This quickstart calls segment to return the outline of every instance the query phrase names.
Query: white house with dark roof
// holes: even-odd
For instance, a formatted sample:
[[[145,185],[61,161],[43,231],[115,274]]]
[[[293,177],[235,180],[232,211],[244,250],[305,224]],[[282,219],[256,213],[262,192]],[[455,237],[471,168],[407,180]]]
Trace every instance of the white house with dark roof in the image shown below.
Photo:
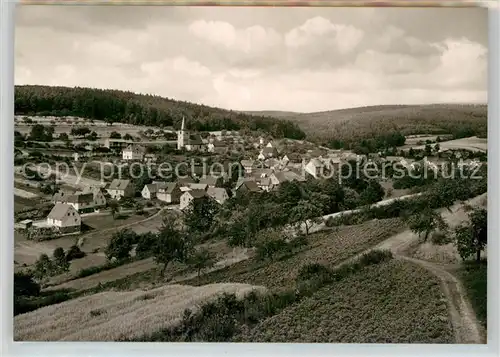
[[[135,145],[131,144],[126,147],[122,152],[122,159],[125,160],[132,160],[141,161],[144,159],[145,151],[144,147],[143,147],[139,145]]]
[[[245,171],[245,173],[250,174],[254,168],[254,165],[255,161],[253,160],[241,160],[241,162],[240,162],[242,166]]]
[[[325,166],[323,162],[317,158],[313,158],[307,163],[304,170],[315,178],[318,178],[321,174],[321,173]]]
[[[131,181],[130,180],[126,180],[114,179],[111,183],[107,189],[107,191],[111,197],[118,200],[124,197],[133,197],[135,193],[135,190],[133,185]]]
[[[154,183],[152,184],[146,184],[143,188],[141,192],[141,196],[146,199],[150,199],[148,200],[155,199],[157,196],[158,188],[158,184]]]
[[[179,184],[175,182],[169,182],[162,185],[158,185],[157,195],[157,199],[163,201],[167,203],[178,203],[180,202],[180,198],[183,192],[182,191]]]
[[[72,205],[63,203],[56,203],[55,205],[48,215],[46,222],[48,226],[57,228],[63,233],[70,233],[79,232],[81,228],[81,219],[80,215],[77,211]]]
[[[209,187],[206,192],[208,196],[212,197],[215,201],[222,205],[228,198],[229,200],[229,196],[226,189],[225,188],[213,187]]]
[[[187,208],[193,200],[199,199],[207,196],[207,192],[204,190],[198,190],[194,189],[196,190],[190,190],[183,193],[180,197],[180,209],[183,210]]]

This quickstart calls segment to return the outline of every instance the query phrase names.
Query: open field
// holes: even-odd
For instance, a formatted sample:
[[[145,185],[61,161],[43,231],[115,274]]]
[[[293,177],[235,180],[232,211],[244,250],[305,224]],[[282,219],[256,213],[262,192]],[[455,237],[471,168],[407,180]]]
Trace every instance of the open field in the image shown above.
[[[14,187],[13,190],[14,195],[17,196],[28,199],[33,199],[38,197],[38,195],[32,192],[27,191],[16,187]]]
[[[366,138],[385,133],[389,130],[397,129],[404,134],[438,133],[449,133],[460,125],[470,126],[486,132],[487,118],[487,105],[436,104],[434,105],[388,105],[354,108],[321,112],[300,114],[288,116],[282,116],[283,119],[293,121],[312,138],[324,138],[333,137],[339,140],[350,140],[358,138]]]
[[[118,230],[127,227],[134,229],[134,224],[149,218],[143,216],[133,215],[124,219],[118,219],[114,220],[111,215],[93,215],[83,218],[84,223],[96,230],[84,234],[72,236],[67,236],[51,240],[39,242],[31,241],[26,240],[22,234],[18,233],[15,234],[15,242],[14,253],[15,261],[19,264],[32,264],[38,259],[39,255],[43,253],[51,255],[54,249],[58,247],[62,247],[66,250],[76,243],[81,237],[84,243],[80,248],[90,255],[95,249],[104,248],[107,244],[110,237]],[[143,232],[145,225],[151,229],[161,226],[161,219],[157,216],[152,216],[149,223],[145,222],[138,226],[140,231]],[[91,263],[93,259],[87,258],[85,262]]]
[[[333,343],[452,343],[454,339],[452,327],[448,319],[447,304],[439,285],[439,280],[420,267],[403,261],[393,260],[373,267],[369,267],[342,281],[326,286],[309,298],[284,310],[279,314],[265,320],[243,335],[238,337],[236,341],[255,342],[295,342],[310,343],[314,342]]]
[[[439,143],[441,150],[456,149],[464,149],[474,151],[486,152],[488,146],[486,138],[480,138],[473,136],[475,137],[471,137],[453,140],[443,142]],[[414,149],[424,149],[426,145],[420,145],[418,146],[413,146]]]
[[[241,297],[253,290],[264,292],[266,288],[253,286],[246,284],[217,284],[200,287],[194,287],[182,285],[169,285],[148,291],[112,292],[105,292],[83,297],[70,301],[42,308],[33,312],[16,316],[14,320],[14,340],[31,341],[114,341],[124,338],[132,338],[177,324],[186,308],[195,309],[201,304],[214,298],[222,293],[234,293]]]

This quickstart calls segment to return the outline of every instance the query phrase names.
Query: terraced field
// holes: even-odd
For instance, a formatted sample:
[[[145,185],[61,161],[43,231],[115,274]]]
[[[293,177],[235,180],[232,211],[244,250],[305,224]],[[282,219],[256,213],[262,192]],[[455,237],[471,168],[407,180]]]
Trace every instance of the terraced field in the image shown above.
[[[453,330],[448,318],[447,302],[440,288],[439,280],[424,269],[414,264],[398,260],[392,260],[385,263],[364,269],[350,278],[323,288],[312,296],[297,304],[293,305],[276,315],[263,321],[244,334],[237,337],[235,341],[252,342],[293,342],[310,343],[314,342],[333,343],[454,343]]]
[[[303,251],[284,260],[261,264],[251,260],[238,263],[228,268],[195,279],[186,283],[193,285],[224,282],[246,283],[276,288],[294,287],[295,279],[299,270],[303,265],[311,263],[320,263],[331,267],[355,255],[397,233],[404,230],[404,225],[400,219],[388,219],[386,220],[373,220],[360,225],[342,227],[337,231],[331,231],[314,234],[309,237],[309,246]]]

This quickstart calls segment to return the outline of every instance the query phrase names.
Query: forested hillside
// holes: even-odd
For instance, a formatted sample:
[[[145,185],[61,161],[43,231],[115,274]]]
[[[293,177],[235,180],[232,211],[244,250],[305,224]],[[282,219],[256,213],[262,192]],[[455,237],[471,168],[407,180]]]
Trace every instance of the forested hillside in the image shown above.
[[[297,124],[305,131],[309,140],[316,140],[333,147],[339,147],[350,148],[357,145],[362,141],[371,139],[375,137],[396,134],[408,135],[413,134],[452,134],[454,138],[473,136],[486,137],[487,133],[487,105],[447,104],[436,104],[432,105],[388,105],[364,107],[294,115],[281,117]]]
[[[277,138],[284,137],[295,139],[303,139],[305,135],[298,125],[290,121],[267,117],[257,116],[170,99],[152,95],[144,95],[115,90],[105,90],[89,88],[77,88],[42,86],[15,86],[15,114],[20,115],[65,116],[74,116],[110,122],[121,122],[139,125],[144,125],[179,128],[183,116],[185,116],[188,129],[203,131],[230,130],[241,130],[262,131],[268,133]]]

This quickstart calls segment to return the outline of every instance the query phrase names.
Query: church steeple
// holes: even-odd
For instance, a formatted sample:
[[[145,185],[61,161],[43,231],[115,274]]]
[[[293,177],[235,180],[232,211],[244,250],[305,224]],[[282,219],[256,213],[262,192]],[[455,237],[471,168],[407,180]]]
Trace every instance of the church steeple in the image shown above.
[[[178,150],[182,149],[185,145],[185,118],[183,115],[182,121],[181,128],[177,133],[177,148]]]

